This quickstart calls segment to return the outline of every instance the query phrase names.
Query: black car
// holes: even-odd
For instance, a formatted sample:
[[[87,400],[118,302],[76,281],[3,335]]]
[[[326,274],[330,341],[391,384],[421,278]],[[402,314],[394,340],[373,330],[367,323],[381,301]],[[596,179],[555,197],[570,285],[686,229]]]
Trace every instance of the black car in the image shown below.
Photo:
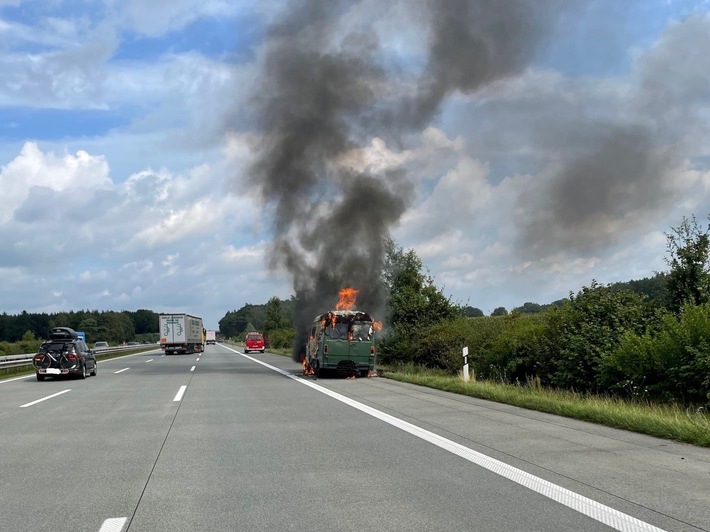
[[[51,330],[48,340],[42,343],[33,359],[37,380],[42,382],[47,376],[76,375],[83,379],[89,374],[94,377],[97,373],[97,363],[94,353],[73,329],[66,327],[56,327]]]

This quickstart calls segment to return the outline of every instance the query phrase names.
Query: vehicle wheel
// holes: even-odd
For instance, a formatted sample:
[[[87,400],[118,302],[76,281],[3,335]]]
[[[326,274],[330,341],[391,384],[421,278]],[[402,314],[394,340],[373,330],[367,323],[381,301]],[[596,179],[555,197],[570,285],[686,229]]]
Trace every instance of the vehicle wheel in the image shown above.
[[[81,374],[80,372],[79,378],[83,380],[84,379],[86,378],[86,366],[84,365],[82,365],[80,369],[81,369]]]
[[[364,378],[368,377],[369,371],[367,370],[361,370],[360,373],[360,377]]]
[[[262,349],[261,351],[262,355],[265,351],[265,349]]]
[[[249,350],[248,349],[244,349],[244,353],[247,354],[249,353]]]
[[[318,378],[322,377],[321,376],[321,371],[319,361],[320,360],[316,359],[314,365],[314,375]]]
[[[45,375],[37,373],[36,372],[36,377],[38,381],[44,381],[45,379]]]
[[[95,362],[93,369],[90,373],[91,376],[96,376],[97,374],[97,365]]]

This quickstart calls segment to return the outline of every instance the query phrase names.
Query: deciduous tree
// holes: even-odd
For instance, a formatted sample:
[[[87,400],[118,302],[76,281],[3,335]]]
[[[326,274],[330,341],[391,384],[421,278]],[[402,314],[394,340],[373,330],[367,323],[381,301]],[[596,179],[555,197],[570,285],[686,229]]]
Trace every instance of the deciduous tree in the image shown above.
[[[710,226],[701,229],[693,215],[689,218],[684,217],[682,223],[677,227],[671,228],[671,232],[666,233],[668,256],[665,260],[671,269],[667,279],[667,284],[671,300],[671,310],[678,312],[687,304],[697,305],[705,303],[709,300],[710,288]]]

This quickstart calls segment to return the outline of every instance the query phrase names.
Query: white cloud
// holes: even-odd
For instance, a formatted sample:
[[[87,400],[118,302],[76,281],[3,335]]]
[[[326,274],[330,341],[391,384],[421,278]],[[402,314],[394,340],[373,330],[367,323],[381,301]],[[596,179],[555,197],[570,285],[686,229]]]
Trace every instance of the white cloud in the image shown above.
[[[232,245],[225,246],[220,253],[220,257],[227,263],[231,264],[242,263],[248,261],[250,264],[255,265],[262,264],[265,259],[266,246],[264,242],[260,242],[257,246],[246,246],[238,248]]]
[[[0,172],[0,188],[6,201],[5,206],[0,212],[0,222],[8,222],[34,189],[42,187],[58,192],[71,190],[78,194],[85,194],[92,189],[103,189],[111,186],[108,165],[103,157],[94,157],[83,151],[79,151],[75,155],[67,154],[59,156],[52,152],[42,153],[35,142],[26,142],[18,156],[6,165],[2,166]],[[47,210],[51,207],[46,205]]]
[[[169,293],[172,300],[182,296],[171,287],[176,282],[191,293],[209,280],[230,288],[233,275],[258,285],[269,278],[263,267],[263,251],[251,253],[251,260],[211,261],[221,255],[220,250],[246,250],[251,245],[235,244],[249,237],[252,220],[258,221],[258,208],[250,198],[225,193],[227,170],[239,157],[202,165],[174,174],[165,169],[155,172],[145,169],[122,183],[114,183],[110,177],[108,164],[104,157],[83,151],[61,155],[42,151],[36,143],[27,143],[16,157],[1,168],[0,184],[7,192],[11,207],[2,211],[0,226],[0,245],[5,250],[0,261],[3,284],[0,293],[3,301],[10,301],[15,291],[24,290],[23,307],[39,310],[54,308],[107,308],[132,304],[137,308],[154,308],[161,300],[161,293]],[[236,287],[214,295],[216,306],[226,296],[240,293]],[[37,285],[37,279],[42,279],[41,289],[29,293],[28,283]]]
[[[385,172],[390,169],[398,167],[407,161],[412,158],[412,152],[408,150],[397,152],[390,150],[382,139],[377,137],[372,139],[371,144],[364,148],[354,149],[344,153],[339,157],[339,163],[343,166],[350,169],[355,172],[375,174],[380,174]]]
[[[140,0],[104,0],[107,6],[113,10],[112,17],[121,28],[130,30],[152,37],[160,36],[169,31],[175,31],[181,29],[192,21],[204,16],[217,17],[227,17],[232,16],[242,10],[240,3],[227,0],[154,0],[150,1]]]
[[[201,202],[195,205],[191,205],[179,210],[170,212],[167,217],[140,231],[127,245],[137,243],[150,247],[163,246],[196,234],[204,234],[212,223],[219,221],[218,213],[213,210],[207,202]]]
[[[92,283],[98,280],[104,281],[110,278],[108,271],[102,271],[92,272],[87,270],[80,273],[77,279],[80,283]]]
[[[103,96],[107,73],[106,64],[119,45],[118,37],[110,30],[102,27],[101,31],[89,34],[80,41],[58,42],[59,47],[54,47],[48,51],[7,53],[0,55],[0,84],[5,88],[0,95],[0,105],[22,105],[30,107],[85,108],[101,109],[106,107]],[[62,35],[57,40],[62,41],[66,37]]]

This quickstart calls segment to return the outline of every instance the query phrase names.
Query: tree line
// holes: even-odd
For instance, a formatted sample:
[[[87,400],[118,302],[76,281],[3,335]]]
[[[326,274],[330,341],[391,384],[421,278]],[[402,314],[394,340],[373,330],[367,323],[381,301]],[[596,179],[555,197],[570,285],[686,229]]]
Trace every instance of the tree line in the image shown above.
[[[237,338],[242,339],[247,332],[258,331],[265,334],[270,346],[276,348],[291,348],[295,340],[294,317],[295,299],[293,295],[289,300],[282,300],[277,297],[273,297],[265,304],[246,304],[238,310],[228,311],[222,319],[218,322],[220,333],[228,338]]]
[[[46,338],[50,330],[55,327],[68,327],[86,334],[87,343],[92,344],[97,341],[106,341],[113,345],[129,341],[156,341],[159,331],[159,319],[157,313],[147,309],[140,309],[135,311],[92,311],[86,310],[52,313],[29,313],[24,311],[17,315],[10,315],[3,313],[0,317],[0,341],[7,343],[41,339]]]

